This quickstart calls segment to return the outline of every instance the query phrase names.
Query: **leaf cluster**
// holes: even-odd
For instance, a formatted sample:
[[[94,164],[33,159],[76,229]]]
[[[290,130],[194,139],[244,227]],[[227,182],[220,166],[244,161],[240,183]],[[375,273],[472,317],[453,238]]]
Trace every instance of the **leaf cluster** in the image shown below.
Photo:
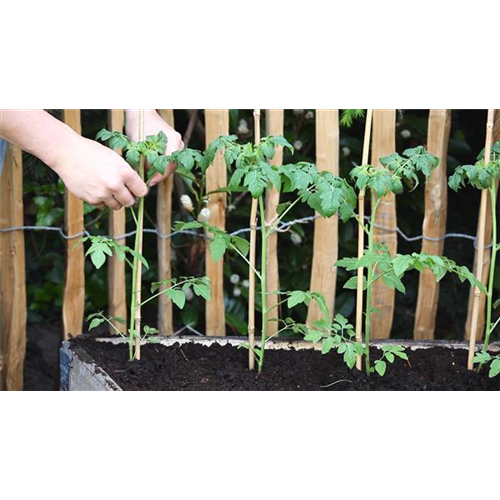
[[[98,269],[102,267],[106,261],[107,257],[111,257],[114,255],[121,261],[125,260],[128,253],[129,254],[138,259],[147,269],[149,266],[147,260],[139,253],[124,244],[120,244],[111,238],[100,236],[89,236],[81,239],[76,245],[89,241],[92,243],[86,252],[84,256],[90,256],[93,265]]]
[[[174,278],[152,283],[151,288],[151,293],[155,293],[164,288],[163,293],[180,309],[184,308],[186,301],[186,296],[185,294],[188,289],[192,289],[195,295],[199,296],[208,301],[211,301],[210,282],[210,278],[206,277],[186,277]]]

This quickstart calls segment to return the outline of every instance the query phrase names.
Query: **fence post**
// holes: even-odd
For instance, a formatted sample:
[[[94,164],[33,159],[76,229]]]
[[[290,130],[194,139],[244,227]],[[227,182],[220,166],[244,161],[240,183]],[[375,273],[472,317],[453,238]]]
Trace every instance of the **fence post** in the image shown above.
[[[161,235],[170,235],[172,222],[172,197],[174,174],[172,174],[164,181],[157,186],[157,229]],[[165,294],[159,295],[158,328],[161,335],[173,335],[174,331],[173,322],[173,309],[171,300]],[[158,277],[160,282],[171,278],[171,239],[158,237]],[[170,126],[174,127],[174,110],[168,109],[160,109],[159,112],[162,117]]]
[[[26,347],[26,298],[24,231],[14,231],[0,234],[0,390],[23,390],[23,381],[24,362]],[[9,146],[7,152],[3,173],[0,178],[0,228],[23,226],[23,177],[22,154],[21,150],[15,147]]]
[[[372,339],[386,339],[390,337],[394,313],[395,299],[395,290],[391,289],[380,279],[374,283],[372,295],[372,307],[379,311],[372,317]],[[379,158],[396,150],[395,132],[396,110],[374,110],[373,115],[372,164],[380,166]],[[382,200],[377,211],[376,224],[389,229],[389,231],[376,228],[374,232],[374,242],[379,243],[385,243],[393,256],[397,252],[397,233],[396,202],[394,193],[389,193]]]
[[[225,319],[223,277],[223,259],[214,264],[208,244],[206,254],[206,275],[211,281],[211,290],[212,300],[206,303],[206,336],[225,336]],[[212,140],[221,135],[229,135],[229,110],[223,109],[221,110],[205,110],[206,140],[207,147]],[[227,174],[225,161],[223,155],[219,151],[213,164],[207,169],[206,190],[210,192],[227,186]],[[225,230],[226,193],[214,193],[209,196],[208,207],[211,213],[210,224]]]
[[[109,258],[108,263],[108,286],[109,314],[112,318],[117,317],[123,318],[124,322],[112,320],[115,327],[125,335],[127,328],[126,280],[125,275],[125,261],[121,261],[114,256]],[[117,211],[113,210],[109,210],[109,227],[110,237],[114,239],[126,233],[126,212],[124,207]],[[112,131],[123,132],[124,122],[124,109],[111,109],[108,115],[109,126]],[[125,244],[125,238],[115,240],[119,244]],[[116,334],[115,330],[110,326],[110,334]],[[120,155],[122,151],[117,151]]]
[[[268,236],[267,249],[267,266],[268,264],[266,286],[267,292],[274,292],[280,290],[279,279],[278,242],[278,233],[274,232]],[[266,111],[266,132],[268,136],[272,136],[283,135],[284,127],[284,110],[280,109],[270,109]],[[279,300],[279,295],[267,295],[268,320],[267,331],[268,336],[275,335],[279,327],[278,321],[279,313],[279,307],[274,307]],[[279,203],[279,191],[274,187],[266,190],[266,220],[270,221],[277,216],[277,207]],[[276,166],[282,165],[283,159],[283,147],[277,147],[275,151],[275,155],[271,163]]]
[[[476,340],[481,340],[483,337],[485,325],[486,294],[481,294],[479,301],[479,306],[477,322],[477,336]],[[492,234],[491,200],[489,196],[487,197],[484,244],[486,248],[491,243]],[[472,316],[474,297],[474,287],[471,287],[469,296],[468,311],[464,336],[466,340],[470,339]],[[484,248],[483,264],[481,281],[486,287],[488,284],[489,270],[491,259],[491,249]],[[500,140],[500,110],[495,110],[495,115],[494,122],[492,144]],[[473,271],[476,275],[479,244],[475,251]],[[496,181],[496,188],[498,192],[498,181]]]
[[[443,255],[444,239],[433,241],[425,239],[425,237],[442,238],[446,232],[447,208],[447,155],[451,124],[451,110],[434,109],[430,110],[427,143],[427,150],[440,159],[440,164],[432,173],[426,184],[425,191],[425,212],[423,224],[423,231],[424,239],[422,245],[422,252],[434,255]],[[414,340],[434,339],[435,326],[439,294],[439,286],[431,270],[427,269],[420,273],[414,332]]]
[[[83,245],[76,245],[82,237],[77,237],[66,240],[66,267],[63,300],[63,338],[68,339],[70,334],[74,336],[82,333],[83,327],[85,296],[84,251]],[[66,189],[65,196],[65,232],[69,237],[83,233],[84,226],[83,203]],[[80,135],[81,133],[81,125],[80,110],[70,109],[63,109],[63,121]]]
[[[338,258],[338,216],[328,218],[319,217],[315,220],[312,268],[310,286],[310,291],[319,292],[324,296],[332,316],[334,311],[337,269],[335,265]],[[338,110],[318,110],[316,112],[316,163],[319,171],[329,171],[335,175],[339,175],[339,123]],[[309,325],[322,318],[321,313],[315,301],[311,301],[308,310],[307,321]]]

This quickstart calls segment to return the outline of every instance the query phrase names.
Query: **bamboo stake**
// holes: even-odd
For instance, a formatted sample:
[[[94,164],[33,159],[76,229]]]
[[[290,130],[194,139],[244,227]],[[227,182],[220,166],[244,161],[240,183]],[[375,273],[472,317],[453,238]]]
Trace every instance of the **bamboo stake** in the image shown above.
[[[279,290],[279,267],[277,243],[278,243],[278,232],[273,232],[268,236],[267,251],[267,265],[268,269],[266,286],[267,292],[275,292]],[[270,109],[266,111],[266,132],[268,136],[272,136],[283,135],[284,117],[284,110],[280,109]],[[278,329],[279,325],[277,320],[279,316],[279,308],[277,305],[280,296],[276,294],[272,294],[267,296],[266,302],[268,311],[267,335],[271,336],[275,336]],[[270,221],[277,217],[277,208],[280,198],[280,193],[273,185],[272,189],[266,189],[266,220]],[[281,165],[283,160],[283,147],[276,147],[274,158],[271,163],[276,166]]]
[[[490,264],[491,264],[491,249],[486,247],[491,243],[493,229],[492,222],[491,197],[488,195],[484,240],[485,249],[484,250],[482,277],[481,282],[486,286],[488,285]],[[486,294],[481,294],[478,318],[476,342],[482,338],[485,327]],[[469,341],[470,338],[472,312],[474,300],[474,287],[470,286],[467,317],[464,338]],[[495,110],[495,114],[492,138],[492,145],[500,140],[500,114],[499,110]],[[477,267],[478,248],[476,248],[473,267],[473,272],[476,273]],[[498,192],[498,179],[495,183],[495,192]]]
[[[364,268],[358,268],[357,273],[357,289],[356,312],[356,342],[362,342],[363,312],[363,286]],[[362,189],[359,194],[358,203],[359,208],[358,239],[358,259],[364,255],[365,235],[364,227],[365,207],[365,189]],[[368,108],[366,118],[362,158],[362,165],[368,164],[370,144],[373,110]],[[362,368],[362,361],[361,356],[357,356],[356,367],[360,371]]]
[[[476,277],[478,280],[482,280],[482,275],[485,243],[484,240],[486,221],[486,216],[488,197],[488,190],[483,188],[481,196],[478,236],[478,245]],[[481,292],[479,288],[475,286],[474,293],[474,299],[472,313],[470,337],[469,342],[468,365],[468,369],[472,370],[474,365],[473,360],[475,353],[475,349],[477,334],[478,320]],[[486,131],[486,136],[484,160],[486,164],[490,161],[494,116],[494,109],[489,109],[488,113]]]
[[[135,288],[136,294],[135,325],[134,324],[135,335],[134,339],[135,345],[135,360],[141,360],[141,349],[140,338],[142,317],[141,319],[142,275],[142,263],[138,258],[136,262],[137,267],[136,276],[136,284]],[[144,198],[140,198],[139,203],[138,220],[137,231],[136,252],[142,255],[143,245],[143,228],[144,206]],[[144,141],[144,109],[139,109],[139,130],[138,141]],[[145,160],[144,155],[140,155],[139,174],[144,180],[144,166]]]
[[[249,259],[250,263],[249,270],[249,294],[248,317],[248,329],[249,351],[249,369],[253,371],[255,362],[254,350],[255,344],[255,278],[256,250],[257,222],[258,199],[252,198],[250,225],[250,250]],[[260,142],[260,109],[254,109],[254,121],[255,139],[254,141],[257,146]],[[265,220],[260,222],[265,225]],[[266,286],[263,282],[261,285]]]

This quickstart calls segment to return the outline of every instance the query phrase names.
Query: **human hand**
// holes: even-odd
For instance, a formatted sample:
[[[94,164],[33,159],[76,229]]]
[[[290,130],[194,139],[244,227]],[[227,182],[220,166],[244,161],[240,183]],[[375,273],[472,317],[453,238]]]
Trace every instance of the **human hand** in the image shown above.
[[[173,152],[184,148],[184,144],[182,140],[182,136],[162,119],[156,110],[144,110],[144,137],[151,135],[157,135],[160,130],[164,132],[168,139],[167,143],[166,156]],[[139,140],[139,110],[126,110],[126,135],[135,141]],[[154,186],[162,181],[175,171],[176,165],[170,163],[165,170],[165,174],[156,173],[151,179],[149,183],[150,187]]]
[[[77,197],[101,210],[107,206],[115,210],[134,205],[136,197],[142,197],[147,194],[148,188],[138,175],[120,155],[108,148],[94,141],[78,136],[77,140],[68,145],[58,153],[56,162],[51,166],[62,179],[67,189]]]

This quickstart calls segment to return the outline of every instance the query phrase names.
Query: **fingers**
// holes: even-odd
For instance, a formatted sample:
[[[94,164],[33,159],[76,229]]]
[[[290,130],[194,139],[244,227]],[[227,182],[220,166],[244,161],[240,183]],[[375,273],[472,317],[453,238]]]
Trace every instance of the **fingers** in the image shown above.
[[[114,210],[119,210],[122,208],[122,204],[117,201],[114,196],[110,196],[104,200],[105,205]]]
[[[116,200],[121,206],[128,207],[132,207],[135,203],[135,197],[131,193],[127,187],[124,185],[112,194]]]
[[[125,184],[132,196],[137,197],[144,197],[148,192],[148,188],[144,182],[140,177],[134,170],[130,169],[130,173],[127,178]]]

